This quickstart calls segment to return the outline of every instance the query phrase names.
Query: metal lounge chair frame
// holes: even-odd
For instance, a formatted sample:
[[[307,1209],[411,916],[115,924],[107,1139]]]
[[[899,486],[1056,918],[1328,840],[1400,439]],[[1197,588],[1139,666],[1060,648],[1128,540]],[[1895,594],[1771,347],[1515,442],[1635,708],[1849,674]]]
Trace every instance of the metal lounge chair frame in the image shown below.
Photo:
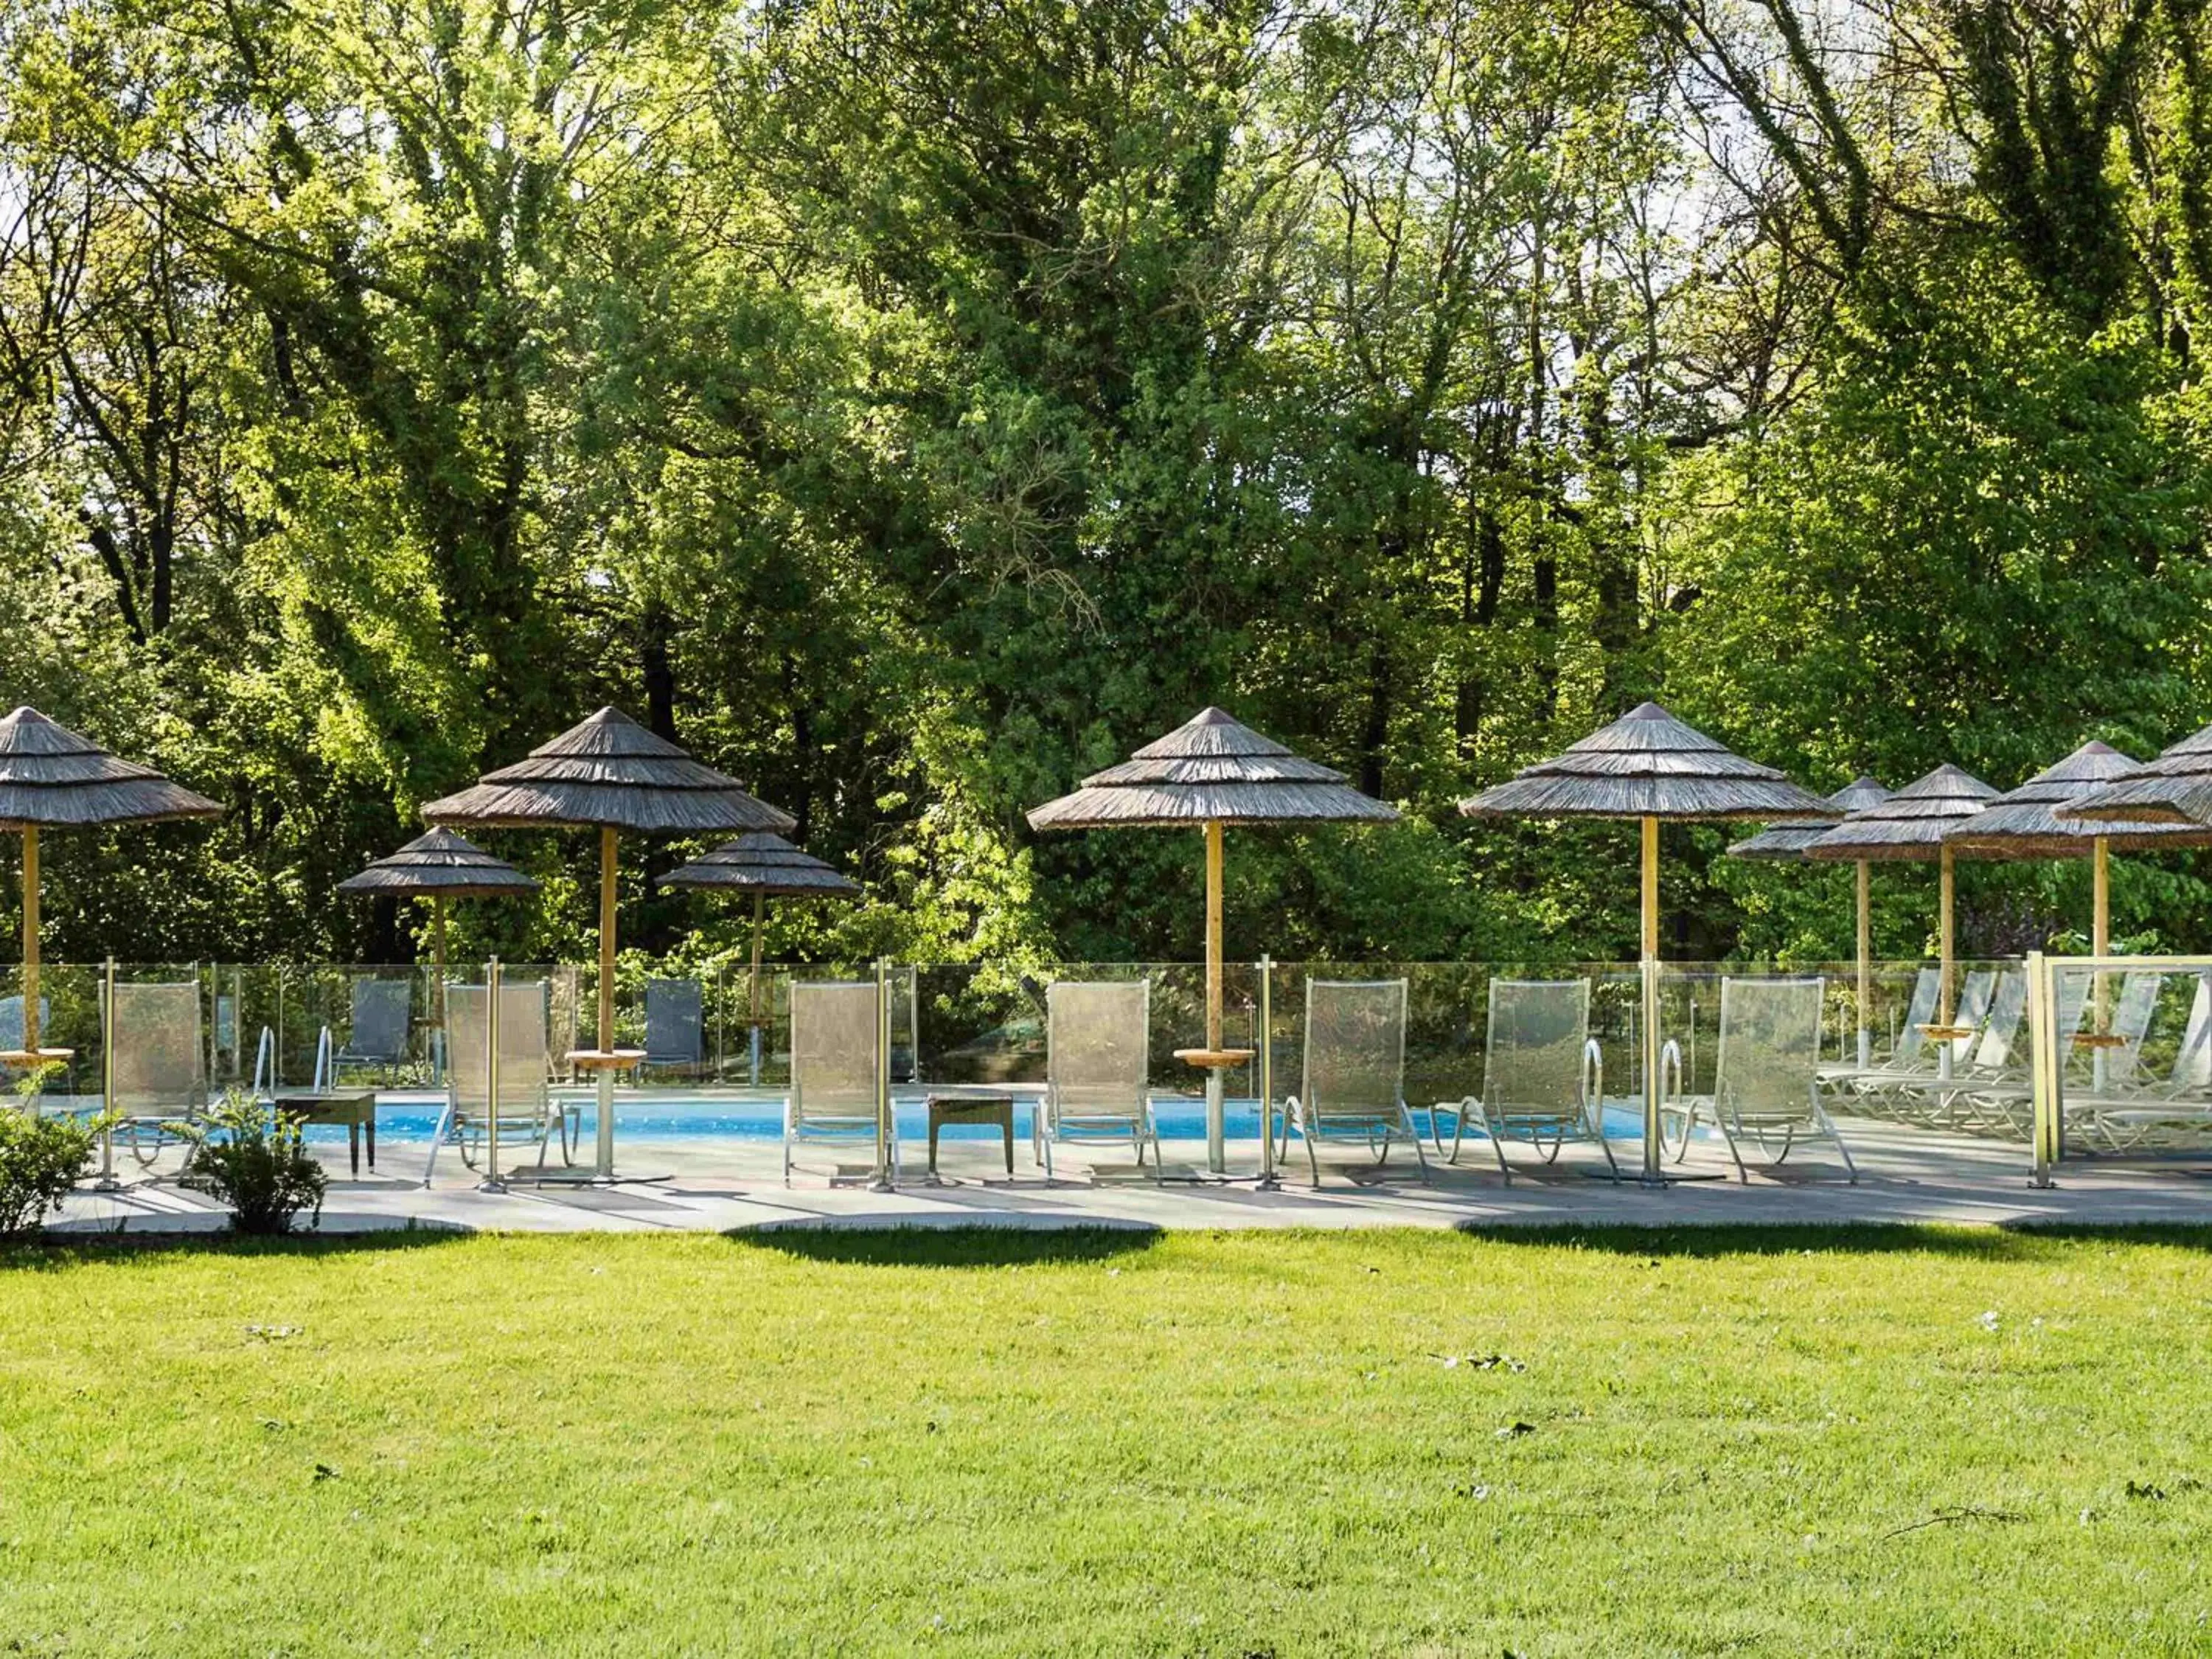
[[[794,1146],[809,1140],[874,1143],[878,1129],[878,1086],[884,1061],[878,985],[869,981],[798,981],[789,987],[791,1083],[785,1105],[783,1136],[783,1182],[790,1185]],[[894,1182],[898,1170],[899,1149],[895,1113],[887,1127]]]
[[[1938,969],[1923,969],[1918,977],[1899,1041],[1899,1052],[1886,1065],[1865,1070],[1822,1068],[1822,1087],[1838,1105],[1847,1104],[1853,1113],[1903,1122],[1926,1121],[1932,1115],[1928,1097],[1915,1092],[1922,1085],[1942,1077],[1946,1044],[1954,1066],[1970,1054],[1990,1011],[1996,975],[1986,969],[1967,973],[1952,1016],[1954,1026],[1976,1028],[1975,1038],[1936,1040],[1928,1036],[1924,1027],[1934,1017],[1939,986]]]
[[[1129,981],[1056,981],[1047,989],[1047,1086],[1032,1119],[1033,1152],[1049,1181],[1055,1179],[1054,1144],[1129,1145],[1140,1171],[1150,1147],[1153,1180],[1163,1179],[1159,1138],[1149,1090],[1150,978]]]
[[[666,1071],[697,1077],[707,1070],[703,988],[697,979],[654,978],[647,981],[645,989],[646,1035],[645,1056],[639,1072]]]
[[[1287,1161],[1290,1136],[1295,1128],[1305,1145],[1314,1187],[1321,1186],[1319,1148],[1325,1144],[1363,1145],[1382,1165],[1395,1140],[1401,1138],[1413,1148],[1423,1181],[1431,1179],[1427,1158],[1402,1095],[1408,982],[1404,978],[1366,982],[1307,979],[1301,1092],[1286,1097],[1281,1122],[1278,1158]]]
[[[1685,1158],[1698,1120],[1708,1117],[1723,1133],[1741,1181],[1748,1182],[1741,1143],[1753,1141],[1767,1161],[1779,1166],[1802,1142],[1827,1140],[1836,1145],[1851,1185],[1857,1182],[1856,1164],[1820,1100],[1820,1048],[1826,979],[1778,979],[1727,976],[1722,980],[1719,1042],[1712,1096],[1692,1097],[1674,1093],[1662,1100],[1662,1149],[1678,1164]]]
[[[2108,1069],[2106,1087],[2084,1093],[2066,1092],[2062,1100],[2069,1141],[2075,1133],[2108,1153],[2121,1155],[2174,1149],[2167,1143],[2178,1139],[2196,1143],[2212,1136],[2212,1099],[2206,1091],[2212,1084],[2212,974],[2200,971],[2185,975],[2197,981],[2169,1075],[2156,1083],[2132,1082],[2143,1033],[2136,1035],[2132,1048],[2112,1051],[2129,1057],[2118,1079]],[[2130,999],[2125,983],[2113,1023],[2118,1035],[2130,1036],[2123,1025]]]
[[[564,1105],[551,1096],[548,988],[544,981],[512,980],[499,986],[497,1098],[494,1100],[490,1065],[488,987],[481,984],[449,984],[446,988],[446,1016],[451,1042],[446,1104],[434,1133],[422,1184],[429,1186],[438,1152],[447,1143],[458,1146],[466,1168],[478,1168],[495,1114],[499,1139],[535,1146],[537,1168],[544,1168],[548,1150],[557,1140],[564,1165],[569,1165],[580,1133],[580,1105]]]
[[[110,988],[111,1025],[107,1033],[112,1133],[118,1133],[142,1166],[151,1166],[164,1146],[188,1140],[187,1130],[204,1118],[208,1103],[206,1060],[201,1030],[201,987],[193,981],[179,982],[117,982]]]
[[[361,977],[351,981],[350,1020],[345,1043],[336,1050],[331,1060],[332,1080],[341,1078],[349,1066],[394,1077],[412,1070],[411,1042],[413,988],[410,981]]]
[[[1569,1141],[1597,1144],[1615,1182],[1620,1172],[1603,1129],[1602,1058],[1599,1044],[1589,1036],[1589,981],[1523,981],[1493,978],[1489,982],[1482,1095],[1462,1100],[1455,1111],[1454,1134],[1446,1162],[1456,1164],[1469,1119],[1480,1115],[1504,1180],[1513,1179],[1504,1146],[1509,1139],[1527,1143],[1549,1164]],[[1431,1133],[1443,1155],[1440,1125],[1431,1112]]]
[[[2023,1038],[2027,988],[2025,971],[2008,970],[1999,973],[1983,1025],[1972,1042],[1970,1060],[1947,1078],[1924,1079],[1899,1091],[1901,1100],[1918,1106],[1902,1120],[1930,1127],[2003,1138],[2025,1138],[2032,1127],[2032,1092]],[[2060,985],[2056,1026],[2062,1041],[2069,1041],[2089,1011],[2087,983],[2069,981]]]

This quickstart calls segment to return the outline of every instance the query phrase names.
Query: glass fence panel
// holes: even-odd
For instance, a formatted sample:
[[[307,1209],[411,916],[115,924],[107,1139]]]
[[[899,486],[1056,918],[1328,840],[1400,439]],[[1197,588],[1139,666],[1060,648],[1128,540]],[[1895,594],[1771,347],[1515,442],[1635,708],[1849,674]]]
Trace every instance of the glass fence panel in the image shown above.
[[[21,1104],[35,1101],[41,1110],[66,1110],[95,1101],[100,1092],[104,1038],[100,1002],[103,969],[96,965],[42,963],[39,972],[37,1034],[39,1049],[57,1054],[42,1064],[10,1060],[0,1071],[0,1082]],[[28,1040],[23,969],[18,963],[0,972],[0,1052],[20,1053]]]
[[[71,1053],[43,1082],[43,1109],[89,1109],[102,1097],[112,1051],[122,1060],[125,1102],[158,1118],[155,1093],[297,1092],[319,1083],[378,1091],[380,1134],[428,1137],[453,1095],[447,989],[484,983],[485,963],[453,963],[441,988],[424,964],[119,964],[115,982],[136,988],[112,1034],[102,1016],[103,964],[45,963],[40,972],[41,1042]],[[1723,1002],[1733,982],[1817,981],[1814,1071],[1822,1109],[1846,1131],[1940,1149],[1942,1137],[2031,1146],[2038,1112],[2025,963],[1966,961],[1955,965],[1948,1028],[1933,967],[1916,961],[1872,963],[1863,1008],[1856,963],[1666,963],[1659,971],[1657,1028],[1671,1096],[1707,1102],[1723,1087]],[[1224,964],[1219,1046],[1253,1056],[1222,1069],[1224,1132],[1237,1167],[1255,1159],[1264,1055],[1275,1103],[1309,1094],[1309,999],[1313,983],[1406,983],[1402,1056],[1394,1063],[1407,1110],[1433,1152],[1457,1129],[1463,1106],[1478,1135],[1481,1099],[1510,1054],[1493,1053],[1493,1008],[1502,986],[1568,986],[1583,1007],[1575,1035],[1595,1049],[1604,1133],[1632,1171],[1644,1131],[1641,971],[1635,963],[1273,963],[1264,1001],[1256,963]],[[1063,980],[1150,982],[1146,1066],[1164,1140],[1203,1139],[1206,1073],[1176,1054],[1206,1046],[1206,984],[1200,963],[899,964],[891,969],[891,1069],[902,1134],[918,1136],[929,1091],[985,1087],[1012,1091],[1024,1140],[1050,1065],[1049,987]],[[2090,963],[2049,959],[2063,1158],[2212,1156],[2212,957]],[[875,979],[870,961],[802,965],[676,962],[626,957],[616,974],[617,1042],[645,1051],[646,1065],[616,1079],[615,1126],[623,1135],[775,1137],[791,1079],[790,1012],[795,982]],[[537,986],[544,1030],[538,1079],[560,1112],[547,1156],[587,1158],[599,1112],[593,1077],[566,1057],[596,1044],[598,968],[589,963],[502,964],[505,981]],[[0,969],[0,1050],[21,1042],[23,978],[20,966]],[[188,1075],[170,1063],[180,1025],[197,1057]]]
[[[441,1056],[435,1034],[439,1002],[428,969],[414,964],[307,965],[285,969],[282,1017],[276,1028],[278,1083],[283,1087],[423,1086],[435,1079]]]
[[[2212,957],[2160,957],[2133,961],[2118,957],[2092,964],[2059,957],[2047,960],[2057,1051],[2046,1073],[2053,1086],[2054,1160],[2203,1161],[2212,1157]]]

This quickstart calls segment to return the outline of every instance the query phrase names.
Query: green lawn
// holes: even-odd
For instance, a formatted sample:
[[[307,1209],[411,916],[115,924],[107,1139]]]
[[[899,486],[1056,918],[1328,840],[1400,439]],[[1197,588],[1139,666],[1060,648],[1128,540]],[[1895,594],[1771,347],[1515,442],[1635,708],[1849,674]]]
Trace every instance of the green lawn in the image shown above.
[[[779,1243],[697,1237],[524,1237],[144,1249],[30,1249],[0,1257],[0,1655],[985,1653],[2191,1653],[2212,1650],[2212,1583],[2202,1566],[2212,1510],[2212,1230],[2074,1237],[1959,1230],[1444,1236],[786,1235]]]

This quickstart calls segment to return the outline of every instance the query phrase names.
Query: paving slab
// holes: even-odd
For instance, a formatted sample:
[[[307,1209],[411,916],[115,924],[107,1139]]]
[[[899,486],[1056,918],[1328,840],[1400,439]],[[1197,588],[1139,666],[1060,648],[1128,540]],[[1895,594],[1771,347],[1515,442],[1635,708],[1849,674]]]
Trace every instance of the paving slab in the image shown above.
[[[2031,1188],[2027,1147],[1895,1126],[1845,1121],[1862,1180],[1850,1186],[1832,1161],[1736,1179],[1719,1142],[1692,1147],[1686,1180],[1660,1189],[1604,1179],[1603,1164],[1583,1148],[1505,1183],[1485,1148],[1470,1148],[1456,1168],[1432,1161],[1424,1181],[1401,1147],[1384,1169],[1329,1160],[1316,1190],[1301,1156],[1277,1191],[1257,1187],[1258,1141],[1229,1143],[1230,1180],[1202,1179],[1203,1146],[1168,1146],[1165,1182],[1130,1171],[1126,1150],[1093,1167],[1070,1147],[1057,1152],[1057,1181],[1030,1167],[1024,1144],[1012,1180],[993,1141],[945,1141],[936,1184],[913,1162],[890,1193],[815,1154],[784,1185],[778,1145],[740,1137],[659,1138],[636,1149],[666,1179],[604,1186],[538,1183],[526,1165],[495,1191],[447,1154],[426,1187],[427,1140],[383,1139],[375,1175],[348,1176],[343,1144],[317,1147],[330,1176],[322,1229],[332,1232],[412,1226],[518,1231],[660,1231],[795,1226],[1119,1226],[1168,1229],[1476,1227],[1527,1225],[1916,1223],[2100,1224],[2150,1222],[2212,1224],[2212,1149],[2195,1162],[2121,1163],[2089,1159],[2063,1164],[2053,1188]],[[80,1188],[58,1223],[70,1231],[208,1231],[222,1224],[214,1202],[177,1184],[179,1155],[171,1152],[110,1193]],[[1617,1152],[1632,1164],[1633,1143]]]

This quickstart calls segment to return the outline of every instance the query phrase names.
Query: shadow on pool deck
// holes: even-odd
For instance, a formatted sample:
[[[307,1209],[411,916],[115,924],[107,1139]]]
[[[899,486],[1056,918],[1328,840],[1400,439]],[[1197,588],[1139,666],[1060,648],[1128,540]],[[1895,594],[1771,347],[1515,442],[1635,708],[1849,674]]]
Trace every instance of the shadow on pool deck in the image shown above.
[[[2069,1244],[2103,1242],[2156,1243],[2212,1252],[2212,1225],[2154,1222],[2083,1224],[2033,1220],[1991,1224],[1874,1221],[1836,1224],[1715,1223],[1689,1226],[1461,1222],[1449,1231],[1462,1238],[1518,1245],[1547,1244],[1652,1259],[1826,1254],[1935,1254],[1989,1261],[2040,1259]]]
[[[981,1222],[970,1218],[945,1222],[919,1223],[911,1213],[777,1221],[729,1231],[721,1237],[733,1243],[815,1261],[867,1266],[960,1267],[1086,1262],[1109,1260],[1148,1250],[1165,1236],[1163,1229],[1143,1224],[1095,1223],[1046,1226]]]

